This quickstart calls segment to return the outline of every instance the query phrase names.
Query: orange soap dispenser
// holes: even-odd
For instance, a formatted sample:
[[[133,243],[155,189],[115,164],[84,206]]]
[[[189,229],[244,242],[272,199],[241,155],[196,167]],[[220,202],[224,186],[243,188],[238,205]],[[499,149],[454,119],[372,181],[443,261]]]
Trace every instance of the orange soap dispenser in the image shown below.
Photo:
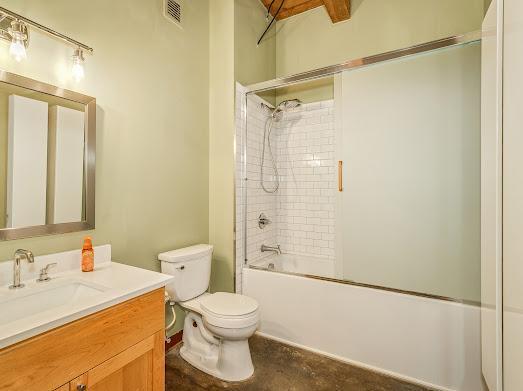
[[[94,270],[94,250],[93,250],[91,237],[85,237],[84,240],[82,251],[82,271],[85,272],[90,272]]]

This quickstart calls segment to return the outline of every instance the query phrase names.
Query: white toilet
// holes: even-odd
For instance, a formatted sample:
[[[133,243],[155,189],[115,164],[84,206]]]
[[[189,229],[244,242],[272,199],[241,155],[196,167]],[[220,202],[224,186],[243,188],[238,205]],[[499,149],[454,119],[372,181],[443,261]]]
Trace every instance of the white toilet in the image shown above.
[[[183,334],[183,345],[180,350],[181,357],[195,367],[209,374],[226,381],[241,381],[250,377],[254,371],[247,339],[256,331],[259,321],[258,302],[253,299],[243,295],[221,292],[212,294],[206,293],[209,284],[213,246],[204,244],[192,246],[159,254],[162,272],[173,276],[174,280],[166,287],[167,292],[174,301],[185,309],[186,313]]]

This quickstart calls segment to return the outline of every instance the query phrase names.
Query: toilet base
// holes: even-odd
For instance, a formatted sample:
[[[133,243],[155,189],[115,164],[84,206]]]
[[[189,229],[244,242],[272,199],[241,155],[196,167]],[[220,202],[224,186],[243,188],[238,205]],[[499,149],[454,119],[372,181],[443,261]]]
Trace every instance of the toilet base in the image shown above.
[[[229,341],[229,340],[218,339],[210,334],[208,330],[206,329],[200,316],[194,313],[189,312],[186,317],[184,326],[183,341],[183,345],[180,349],[180,354],[183,359],[190,364],[200,370],[219,379],[232,382],[246,380],[251,377],[254,372],[250,351],[247,339]]]

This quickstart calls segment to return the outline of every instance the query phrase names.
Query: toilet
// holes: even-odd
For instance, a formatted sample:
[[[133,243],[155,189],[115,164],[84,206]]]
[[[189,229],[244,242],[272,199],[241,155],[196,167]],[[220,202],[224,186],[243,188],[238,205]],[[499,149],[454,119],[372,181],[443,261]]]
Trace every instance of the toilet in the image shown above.
[[[167,292],[173,301],[180,305],[186,312],[183,333],[183,345],[180,350],[180,354],[184,360],[202,371],[225,381],[240,381],[248,379],[254,372],[248,341],[256,330],[259,322],[259,311],[257,301],[244,295],[222,292],[206,293],[209,285],[213,247],[205,243],[158,254],[158,258],[161,262],[161,272],[175,277],[166,287]]]

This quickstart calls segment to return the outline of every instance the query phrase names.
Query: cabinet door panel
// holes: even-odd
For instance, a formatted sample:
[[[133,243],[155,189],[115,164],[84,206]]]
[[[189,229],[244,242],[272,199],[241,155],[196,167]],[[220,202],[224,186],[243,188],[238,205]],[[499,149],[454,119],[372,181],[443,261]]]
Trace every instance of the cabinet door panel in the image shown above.
[[[101,380],[97,383],[89,387],[87,391],[126,391],[130,390],[135,391],[152,391],[152,356],[151,352],[148,352],[129,363],[122,368],[117,370]]]
[[[88,391],[123,391],[123,379],[124,381],[123,372],[123,368],[114,372],[103,379],[102,379],[97,383],[92,386],[89,386]]]
[[[131,362],[123,368],[123,375],[124,381],[123,386],[123,390],[130,390],[151,391],[153,383],[152,360],[152,351],[150,351]]]
[[[163,332],[158,332],[90,370],[85,374],[76,379],[70,383],[70,390],[74,391],[78,390],[78,386],[84,385],[86,391],[164,391],[163,360],[164,351]]]
[[[88,372],[88,385],[91,387],[111,376],[121,369],[125,369],[126,366],[131,364],[138,359],[150,352],[154,349],[154,335],[153,335],[133,346],[121,353],[99,365]]]

